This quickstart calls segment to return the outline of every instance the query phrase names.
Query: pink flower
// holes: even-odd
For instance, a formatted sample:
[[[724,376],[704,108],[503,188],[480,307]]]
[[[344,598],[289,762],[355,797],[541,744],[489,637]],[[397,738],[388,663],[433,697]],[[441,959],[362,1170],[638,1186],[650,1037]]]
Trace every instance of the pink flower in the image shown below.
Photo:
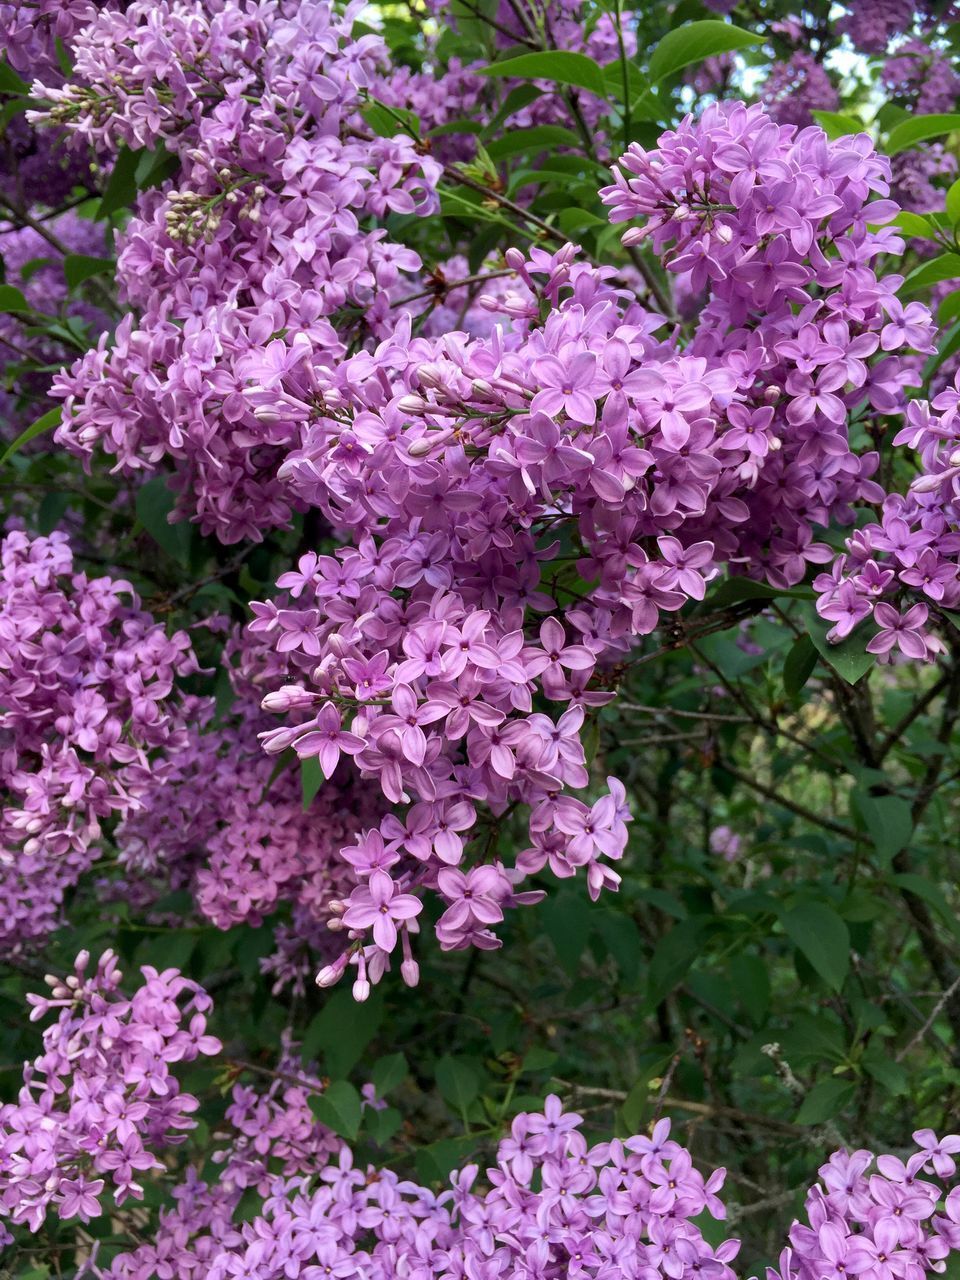
[[[372,926],[373,940],[383,951],[391,952],[396,945],[398,936],[397,923],[413,919],[421,912],[423,904],[412,895],[397,892],[395,883],[386,871],[378,870],[373,872],[367,885],[356,888],[342,917],[345,925],[351,929],[364,930]]]

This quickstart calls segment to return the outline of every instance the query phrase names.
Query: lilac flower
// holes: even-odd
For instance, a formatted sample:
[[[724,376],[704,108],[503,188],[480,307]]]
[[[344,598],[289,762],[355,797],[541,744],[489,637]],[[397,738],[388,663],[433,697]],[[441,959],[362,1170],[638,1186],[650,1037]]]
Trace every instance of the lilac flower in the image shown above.
[[[563,411],[573,421],[589,427],[595,422],[597,413],[596,401],[592,393],[596,369],[596,358],[592,353],[582,352],[566,362],[554,356],[543,356],[535,362],[532,371],[540,386],[531,403],[531,412],[539,411],[554,416]]]
[[[364,739],[342,729],[340,714],[332,703],[326,702],[309,726],[300,726],[301,731],[292,744],[300,758],[317,757],[322,772],[327,779],[334,773],[342,752],[353,756],[364,747]]]
[[[403,923],[416,917],[422,909],[422,903],[412,895],[396,892],[396,884],[385,871],[375,870],[371,875],[367,885],[355,890],[343,915],[344,924],[351,929],[364,930],[371,927],[375,944],[387,952],[393,951],[397,941],[397,921]]]
[[[927,607],[922,604],[913,605],[902,614],[894,607],[885,603],[878,603],[874,610],[874,618],[881,630],[867,642],[866,651],[881,655],[889,654],[895,647],[907,657],[922,660],[928,655],[923,635],[923,627],[929,615]]]
[[[112,952],[106,951],[91,974],[88,954],[81,953],[67,981],[52,979],[49,995],[31,997],[34,1019],[55,1010],[58,1020],[44,1032],[43,1054],[25,1069],[25,1084],[16,1102],[0,1105],[0,1214],[37,1232],[52,1209],[61,1220],[77,1219],[85,1224],[105,1211],[100,1199],[109,1181],[116,1205],[145,1195],[137,1173],[163,1165],[148,1148],[174,1143],[184,1131],[193,1128],[197,1099],[181,1091],[169,1065],[220,1052],[220,1041],[205,1033],[206,993],[173,968],[162,973],[145,966],[142,983],[128,999],[119,990],[121,975]],[[190,1016],[190,1031],[184,1031],[180,1023]]]

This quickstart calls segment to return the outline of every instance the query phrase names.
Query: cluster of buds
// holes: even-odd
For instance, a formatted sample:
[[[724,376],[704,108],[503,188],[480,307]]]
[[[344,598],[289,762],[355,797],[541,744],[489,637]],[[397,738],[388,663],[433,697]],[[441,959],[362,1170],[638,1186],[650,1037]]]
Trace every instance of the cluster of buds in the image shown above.
[[[171,191],[168,195],[164,217],[169,237],[188,248],[202,239],[207,243],[211,243],[220,227],[225,209],[229,208],[255,224],[261,217],[260,205],[268,191],[260,182],[247,186],[245,176],[239,183],[229,169],[222,169],[217,176],[224,183],[234,182],[212,197],[190,190]]]

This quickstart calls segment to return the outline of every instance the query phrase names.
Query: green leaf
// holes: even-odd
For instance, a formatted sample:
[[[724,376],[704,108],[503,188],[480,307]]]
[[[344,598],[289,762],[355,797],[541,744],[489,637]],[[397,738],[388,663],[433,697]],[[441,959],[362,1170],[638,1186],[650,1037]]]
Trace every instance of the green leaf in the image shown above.
[[[946,194],[945,201],[946,214],[955,227],[960,221],[960,178],[951,185]]]
[[[889,877],[889,882],[904,891],[924,901],[943,918],[956,934],[960,937],[960,927],[946,897],[939,887],[924,877],[915,873],[899,873]]]
[[[934,375],[941,364],[952,356],[960,347],[960,320],[957,320],[941,338],[938,344],[936,352],[928,358],[923,368],[922,377],[925,384]]]
[[[814,118],[831,140],[844,136],[865,132],[865,127],[862,121],[850,115],[828,111],[814,110],[812,114]]]
[[[32,309],[21,291],[11,285],[0,285],[0,312],[7,313],[15,313],[30,312]]]
[[[926,217],[903,209],[897,216],[895,223],[906,235],[924,238],[932,238],[936,229],[933,223]]]
[[[650,90],[650,83],[643,71],[634,61],[628,59],[626,63],[627,81],[625,96],[623,72],[624,64],[618,59],[604,66],[607,96],[621,102],[629,97],[631,121],[635,122],[654,122],[659,120],[663,113],[663,105]]]
[[[960,255],[953,253],[944,253],[914,268],[906,277],[900,289],[900,293],[909,293],[943,281],[960,277]]]
[[[320,765],[318,756],[301,757],[300,765],[302,800],[302,806],[304,811],[308,810],[312,802],[325,780]]]
[[[632,1134],[641,1132],[643,1123],[644,1114],[650,1095],[648,1078],[642,1078],[633,1085],[629,1091],[621,1109],[621,1114],[628,1132]]]
[[[886,154],[893,155],[914,146],[919,142],[960,129],[960,114],[932,114],[920,116],[913,116],[896,125],[889,131],[886,141]]]
[[[40,417],[24,430],[8,447],[0,458],[0,467],[4,464],[27,443],[43,433],[59,426],[62,416],[62,411],[60,407],[56,407]]]
[[[368,1108],[364,1113],[365,1117],[364,1124],[365,1131],[376,1144],[383,1146],[396,1134],[403,1124],[403,1115],[398,1109],[391,1107],[380,1109],[374,1109]]]
[[[27,283],[38,272],[48,266],[53,266],[57,264],[57,259],[52,257],[39,257],[30,260],[22,265],[19,271],[19,276],[22,283]]]
[[[652,1009],[682,982],[694,961],[702,951],[703,933],[703,922],[698,918],[691,918],[678,923],[658,941],[649,967],[647,986],[647,1003]]]
[[[86,255],[68,254],[64,260],[64,276],[69,287],[73,289],[88,279],[98,275],[111,273],[115,267],[115,263],[111,260]]]
[[[522,1070],[526,1072],[536,1072],[548,1069],[557,1061],[558,1055],[555,1051],[548,1049],[543,1046],[535,1045],[524,1055]]]
[[[361,114],[368,125],[379,136],[392,137],[405,132],[415,139],[420,137],[421,127],[419,117],[413,112],[405,108],[391,107],[371,95],[366,106],[361,109]]]
[[[192,527],[185,521],[170,523],[168,517],[175,505],[175,498],[162,476],[157,476],[141,486],[136,495],[136,514],[143,527],[159,546],[184,569],[188,568],[190,543],[192,538]]]
[[[97,217],[101,219],[133,204],[137,195],[136,173],[141,153],[124,146],[119,151],[104,194],[100,201]]]
[[[557,222],[565,234],[576,234],[585,229],[594,226],[607,227],[607,220],[600,217],[590,210],[579,207],[572,207],[562,210],[557,216]]]
[[[437,1063],[435,1073],[437,1085],[444,1098],[463,1116],[479,1094],[480,1088],[480,1073],[474,1061],[465,1057],[446,1054]]]
[[[580,144],[577,135],[562,126],[554,125],[542,125],[530,128],[510,130],[504,137],[489,143],[487,150],[490,157],[497,160],[526,151],[531,157],[537,154],[557,146],[576,146]]]
[[[544,91],[531,84],[522,84],[511,89],[490,122],[483,129],[482,136],[486,139],[494,136],[502,123],[512,115],[524,108],[541,96]]]
[[[27,332],[38,332],[55,337],[72,347],[82,352],[87,351],[89,344],[80,335],[77,331],[75,324],[77,317],[70,317],[64,325],[57,322],[49,323]]]
[[[5,60],[0,60],[0,93],[18,95],[27,95],[29,91],[29,86],[9,65]]]
[[[65,79],[68,81],[72,78],[73,72],[73,62],[69,51],[61,36],[55,36],[55,51],[57,60],[61,71]]]
[[[909,1089],[909,1079],[904,1068],[881,1051],[869,1051],[862,1059],[863,1068],[889,1093],[896,1096],[906,1094]]]
[[[428,130],[426,136],[432,138],[456,135],[470,134],[480,136],[483,131],[481,126],[476,122],[463,119],[453,119]]]
[[[480,69],[479,74],[528,80],[543,80],[584,89],[602,98],[606,96],[606,85],[603,71],[593,59],[584,54],[570,51],[550,51],[522,54]]]
[[[383,1098],[390,1091],[399,1085],[406,1077],[408,1073],[408,1065],[405,1056],[398,1052],[380,1058],[373,1066],[370,1077],[375,1087],[378,1098]]]
[[[509,223],[500,215],[484,206],[482,195],[467,188],[459,188],[455,190],[441,189],[439,193],[441,215],[466,219],[472,221],[481,220],[502,225],[512,230]]]
[[[831,907],[819,902],[805,902],[782,914],[781,923],[789,938],[818,974],[836,991],[841,990],[849,968],[850,939],[847,925]]]
[[[807,588],[777,588],[756,580],[740,576],[733,576],[723,580],[710,595],[707,602],[711,608],[723,608],[733,604],[748,600],[769,600],[782,597],[787,597],[808,600],[812,599],[812,591]]]
[[[179,167],[179,158],[167,151],[162,144],[152,149],[146,149],[136,152],[137,162],[134,174],[135,186],[141,191],[149,189],[161,183]]]
[[[366,1001],[357,1004],[348,988],[343,988],[332,993],[319,1013],[312,1019],[303,1036],[301,1053],[304,1060],[309,1061],[322,1053],[323,1061],[330,1076],[345,1077],[354,1067],[379,1028],[383,1017],[383,998],[377,991]]]
[[[47,536],[55,529],[70,503],[70,494],[56,491],[49,491],[44,496],[39,505],[37,516],[37,528],[40,535]]]
[[[769,1011],[771,992],[770,978],[768,965],[757,955],[742,953],[733,957],[730,964],[730,970],[737,997],[754,1026],[760,1027],[765,1020]]]
[[[462,1164],[475,1147],[476,1139],[469,1135],[456,1138],[441,1139],[417,1150],[415,1156],[415,1165],[421,1181],[428,1184],[447,1184],[451,1171]]]
[[[719,20],[706,20],[686,24],[668,33],[655,48],[648,64],[648,74],[652,83],[658,83],[693,63],[698,63],[709,57],[762,43],[762,37]]]
[[[848,684],[854,684],[873,667],[876,661],[876,656],[866,651],[866,644],[875,632],[859,626],[849,636],[835,644],[826,639],[832,625],[824,622],[812,607],[805,614],[808,635],[822,658]]]
[[[910,803],[898,796],[890,795],[874,796],[862,788],[857,788],[851,797],[866,826],[878,855],[884,864],[889,864],[897,853],[910,842],[914,826]]]
[[[818,655],[816,648],[808,635],[802,634],[795,641],[787,655],[784,663],[783,676],[784,689],[789,696],[794,697],[800,693],[816,666]]]
[[[549,896],[541,908],[545,931],[556,951],[558,959],[566,972],[572,976],[576,974],[593,925],[591,909],[582,896],[567,890]]]
[[[30,110],[42,110],[46,104],[40,100],[26,97],[8,98],[0,110],[0,128],[4,128],[15,117]]]
[[[835,1117],[849,1104],[855,1093],[855,1085],[851,1082],[833,1077],[819,1081],[814,1085],[806,1096],[795,1118],[796,1123],[802,1125],[820,1124]]]
[[[355,1087],[347,1080],[335,1080],[320,1094],[312,1095],[309,1100],[310,1108],[316,1119],[337,1134],[350,1140],[355,1140],[359,1131],[362,1113],[361,1098]]]

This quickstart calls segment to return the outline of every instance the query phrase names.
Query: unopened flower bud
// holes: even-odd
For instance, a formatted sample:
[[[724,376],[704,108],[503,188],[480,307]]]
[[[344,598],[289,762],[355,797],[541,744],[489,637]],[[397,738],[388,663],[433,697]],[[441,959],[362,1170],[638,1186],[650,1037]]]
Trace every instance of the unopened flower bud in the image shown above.
[[[949,472],[923,475],[912,481],[909,487],[912,493],[928,493],[933,492],[940,488],[953,473]]]
[[[309,708],[316,699],[316,695],[296,685],[287,685],[265,695],[261,702],[261,708],[266,711],[277,712],[284,712]]]
[[[409,456],[416,458],[427,456],[435,449],[446,443],[453,435],[453,431],[441,431],[425,436],[411,443],[408,450]]]
[[[318,987],[323,988],[327,988],[336,984],[342,975],[345,965],[342,960],[338,960],[321,968],[317,974],[315,980]]]
[[[371,987],[369,981],[365,979],[359,978],[353,984],[352,992],[354,1000],[360,1003],[364,1002],[369,998],[371,991]]]

